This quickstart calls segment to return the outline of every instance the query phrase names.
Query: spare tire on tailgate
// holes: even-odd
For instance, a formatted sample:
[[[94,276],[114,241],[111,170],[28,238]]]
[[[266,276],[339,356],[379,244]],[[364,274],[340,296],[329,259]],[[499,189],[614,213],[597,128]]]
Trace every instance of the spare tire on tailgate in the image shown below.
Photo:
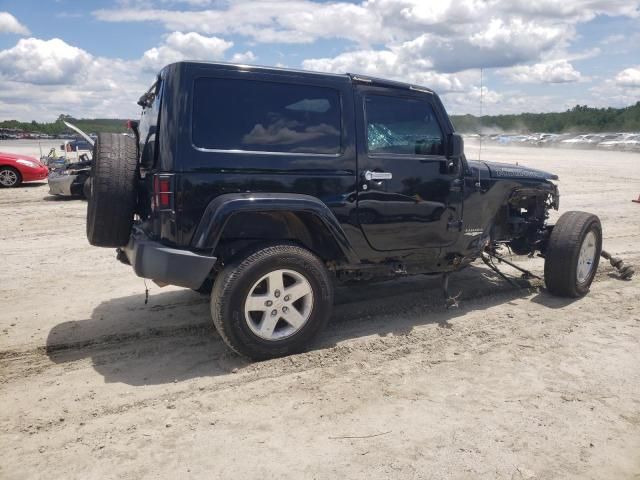
[[[127,135],[104,133],[100,133],[95,144],[91,172],[91,193],[88,199],[86,230],[89,243],[95,246],[108,247],[118,247],[126,245],[129,239],[136,203],[137,161],[137,151],[135,139]]]

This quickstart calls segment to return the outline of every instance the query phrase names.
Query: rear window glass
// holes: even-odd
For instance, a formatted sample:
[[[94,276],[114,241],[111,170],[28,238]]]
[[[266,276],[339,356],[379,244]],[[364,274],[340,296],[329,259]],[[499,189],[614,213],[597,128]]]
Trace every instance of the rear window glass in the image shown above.
[[[366,104],[367,132],[368,150],[370,154],[439,155],[444,155],[443,135],[431,105],[427,102],[422,100],[404,97],[396,97],[377,95],[368,95],[365,100]]]
[[[257,151],[287,153],[335,154],[340,153],[341,137],[341,118],[339,93],[335,89],[303,85],[248,80],[201,78],[194,82],[192,137],[195,146],[210,149]]]

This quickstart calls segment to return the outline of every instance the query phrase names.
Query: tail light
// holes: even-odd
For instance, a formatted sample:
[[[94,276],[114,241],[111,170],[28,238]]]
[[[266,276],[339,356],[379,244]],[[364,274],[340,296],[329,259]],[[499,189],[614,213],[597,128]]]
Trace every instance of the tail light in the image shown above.
[[[154,211],[172,211],[174,207],[173,177],[170,175],[155,174],[153,180],[153,199],[152,203]]]

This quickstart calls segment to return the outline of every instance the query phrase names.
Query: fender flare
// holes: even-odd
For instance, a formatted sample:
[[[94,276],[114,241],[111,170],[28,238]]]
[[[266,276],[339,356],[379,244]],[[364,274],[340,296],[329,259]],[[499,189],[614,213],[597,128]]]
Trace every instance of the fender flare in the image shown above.
[[[227,224],[231,217],[240,213],[290,212],[310,214],[319,219],[334,240],[341,253],[349,263],[359,263],[358,258],[340,224],[327,205],[317,198],[309,195],[290,193],[230,193],[220,195],[209,203],[192,238],[191,245],[193,249],[214,251],[220,240]]]

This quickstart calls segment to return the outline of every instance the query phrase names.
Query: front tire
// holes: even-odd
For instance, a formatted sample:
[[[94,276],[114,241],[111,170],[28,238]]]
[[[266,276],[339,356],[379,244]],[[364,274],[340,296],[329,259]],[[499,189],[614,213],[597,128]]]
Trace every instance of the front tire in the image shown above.
[[[303,351],[325,326],[330,316],[333,302],[333,286],[326,268],[321,260],[308,250],[294,245],[281,244],[260,248],[249,255],[228,264],[216,278],[211,296],[211,312],[215,326],[225,343],[235,351],[256,360],[260,360],[283,356]]]
[[[565,297],[579,297],[585,295],[588,291],[597,271],[602,245],[602,228],[598,216],[584,212],[572,211],[563,214],[553,228],[545,253],[545,264],[544,275],[546,286],[549,292],[555,295]]]
[[[19,171],[11,167],[0,167],[0,187],[7,188],[18,187],[22,182],[22,177]]]

